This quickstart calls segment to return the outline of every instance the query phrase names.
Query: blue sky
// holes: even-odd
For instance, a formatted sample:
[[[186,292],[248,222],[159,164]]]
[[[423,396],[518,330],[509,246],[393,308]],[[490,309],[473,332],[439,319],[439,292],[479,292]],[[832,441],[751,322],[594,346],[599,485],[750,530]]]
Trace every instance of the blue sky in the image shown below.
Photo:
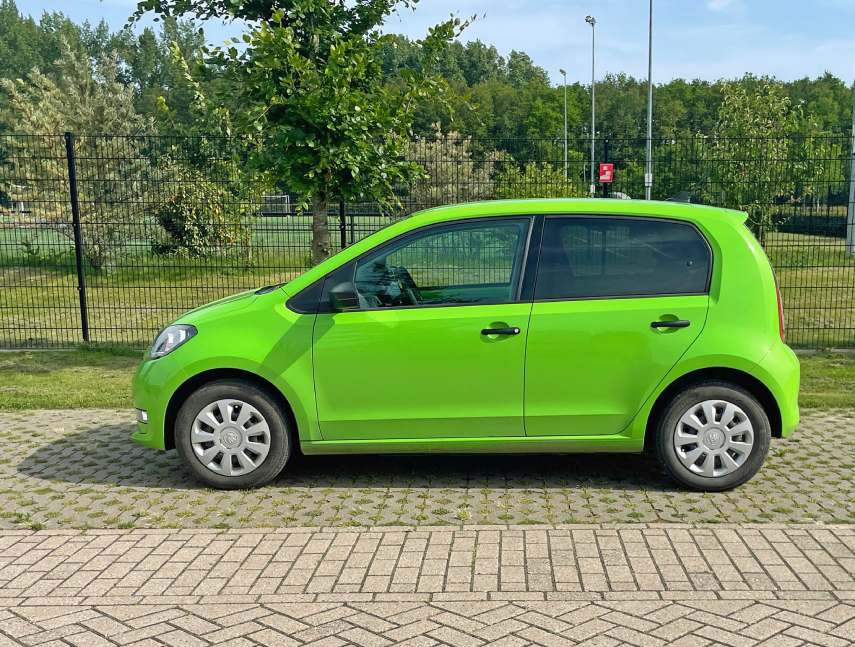
[[[827,70],[851,82],[855,73],[855,0],[654,0],[654,80],[665,81],[676,77],[711,79],[740,76],[744,73],[769,74],[785,79],[819,75]],[[569,81],[590,79],[590,29],[583,20],[589,12],[597,17],[597,39],[598,77],[607,72],[623,72],[646,78],[647,32],[647,0],[421,0],[416,11],[403,11],[389,20],[386,29],[417,38],[424,34],[427,28],[454,13],[462,16],[479,15],[475,23],[464,33],[463,40],[478,39],[495,45],[504,55],[514,48],[525,51],[558,82],[560,66],[567,70]],[[104,17],[112,27],[120,27],[136,5],[136,0],[76,0],[72,1],[18,0],[18,8],[37,17],[45,10],[59,9],[74,19],[96,21]],[[235,26],[210,24],[205,27],[211,42],[218,43],[239,32]]]

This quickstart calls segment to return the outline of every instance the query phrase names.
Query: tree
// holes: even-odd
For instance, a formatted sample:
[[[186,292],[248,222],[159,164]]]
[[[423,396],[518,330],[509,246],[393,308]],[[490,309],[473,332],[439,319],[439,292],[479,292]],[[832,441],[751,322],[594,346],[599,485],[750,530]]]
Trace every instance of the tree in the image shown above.
[[[421,52],[418,68],[402,71],[399,85],[385,84],[380,63],[385,37],[379,30],[383,20],[399,6],[412,7],[416,0],[355,0],[351,2],[324,0],[144,0],[137,13],[152,9],[166,15],[189,10],[201,18],[222,14],[254,22],[243,38],[246,47],[242,52],[235,47],[212,50],[208,63],[233,70],[244,109],[241,113],[243,127],[264,135],[264,145],[253,151],[251,161],[274,182],[282,182],[301,196],[302,207],[312,206],[312,263],[319,263],[332,252],[327,221],[328,204],[334,199],[376,200],[382,204],[395,202],[394,186],[412,181],[419,173],[419,166],[404,160],[417,102],[432,93],[442,93],[444,85],[433,69],[440,53],[467,23],[453,18],[429,30],[427,37],[418,43]]]
[[[43,61],[40,49],[41,42],[38,24],[31,18],[22,16],[13,0],[0,0],[0,78],[16,78],[22,76],[34,67],[41,65]]]
[[[803,202],[810,200],[817,206],[820,202],[823,192],[829,191],[831,187],[842,185],[845,181],[844,170],[849,138],[837,133],[824,130],[813,114],[804,114],[798,126],[797,134],[790,138],[790,149],[788,159],[791,160],[790,171],[794,178],[796,191]]]
[[[465,202],[491,198],[495,197],[493,178],[496,165],[506,157],[494,150],[478,156],[472,149],[471,138],[463,137],[457,132],[442,133],[437,124],[432,138],[414,143],[415,150],[413,156],[424,169],[424,178],[416,182],[410,194],[410,199],[421,208],[457,202]]]
[[[725,83],[722,89],[723,96],[714,136],[709,141],[707,158],[708,180],[704,185],[709,200],[720,205],[748,211],[761,236],[772,227],[772,215],[777,199],[792,197],[795,187],[794,175],[783,168],[789,158],[789,135],[796,132],[801,113],[792,107],[781,86],[767,79],[746,79],[754,83]]]
[[[851,119],[851,89],[846,82],[827,72],[815,79],[804,78],[787,83],[785,87],[793,105],[803,105],[805,112],[811,115],[816,127],[822,130],[836,130],[841,128],[845,131]]]
[[[194,122],[190,107],[194,99],[194,89],[185,81],[187,65],[193,66],[196,78],[202,86],[215,80],[214,70],[206,70],[199,59],[204,44],[204,33],[193,21],[183,21],[169,18],[163,21],[160,33],[147,26],[139,35],[134,35],[128,28],[121,33],[120,55],[123,62],[121,72],[123,81],[135,88],[135,105],[139,113],[154,116],[156,120],[164,116],[160,108],[164,101],[169,107],[170,113],[168,122],[158,124],[161,132],[172,130],[174,124],[188,125]]]
[[[510,84],[515,87],[519,87],[524,85],[535,84],[544,87],[549,87],[549,79],[545,70],[535,64],[528,54],[514,50],[510,54],[507,63],[507,79]]]
[[[21,14],[13,0],[0,0],[0,77],[14,80],[24,78],[36,67],[47,77],[59,80],[62,48],[68,48],[77,56],[95,65],[103,59],[118,58],[118,80],[134,89],[136,110],[139,114],[156,116],[158,112],[158,97],[168,98],[173,111],[186,123],[190,118],[186,108],[193,95],[182,94],[183,86],[179,82],[182,71],[175,63],[171,53],[173,44],[190,60],[204,46],[204,35],[198,25],[191,21],[168,19],[163,21],[159,30],[147,27],[137,35],[128,28],[113,32],[104,20],[94,25],[87,22],[77,24],[59,11],[44,12],[38,22]],[[214,83],[218,71],[212,68],[199,74],[200,78],[210,77]],[[5,98],[0,92],[0,104]]]
[[[56,63],[59,74],[56,81],[35,68],[24,80],[0,80],[0,84],[8,99],[1,116],[14,132],[47,134],[68,131],[81,134],[76,139],[81,216],[84,232],[86,257],[96,270],[104,267],[117,247],[127,241],[131,227],[146,215],[146,200],[150,166],[140,148],[140,141],[132,136],[148,132],[150,121],[135,112],[133,90],[118,79],[118,65],[115,58],[103,58],[93,70],[88,60],[77,55],[68,44],[63,44],[62,52]],[[18,177],[29,179],[33,186],[26,188],[26,197],[38,206],[28,217],[42,226],[46,224],[69,238],[73,238],[73,229],[66,209],[68,172],[61,137],[49,139],[52,150],[44,155],[33,155],[26,139],[11,138],[9,142]],[[110,137],[92,136],[96,133],[111,133]]]
[[[461,48],[454,48],[458,61],[458,65],[467,84],[471,86],[491,80],[504,79],[506,74],[505,62],[494,46],[485,44],[479,40],[473,40]]]
[[[62,39],[79,55],[95,61],[114,51],[118,53],[121,80],[135,89],[137,113],[161,117],[159,98],[165,99],[170,107],[170,121],[157,125],[166,133],[176,124],[180,129],[193,123],[187,107],[191,100],[170,55],[170,46],[176,42],[186,59],[193,62],[195,76],[209,96],[217,95],[217,102],[232,107],[238,106],[237,78],[219,65],[195,61],[205,42],[198,22],[178,19],[185,14],[204,19],[210,17],[240,20],[251,26],[270,21],[276,9],[290,10],[291,0],[144,0],[137,9],[137,16],[152,10],[163,18],[160,29],[146,27],[136,34],[127,28],[113,33],[104,22],[76,24],[59,11],[45,12],[38,21],[20,14],[13,0],[0,0],[0,78],[23,78],[34,67],[54,78]],[[504,58],[492,45],[476,40],[465,43],[455,41],[437,55],[434,70],[453,90],[446,98],[419,97],[412,126],[417,135],[431,136],[434,123],[440,122],[445,130],[473,137],[554,137],[551,120],[541,131],[536,128],[539,108],[532,101],[560,105],[564,90],[549,87],[547,74],[525,52],[511,52]],[[680,138],[714,131],[722,95],[722,82],[674,80],[657,86],[653,130],[654,138]],[[647,81],[616,73],[597,82],[597,113],[601,131],[617,138],[643,135]],[[823,131],[830,132],[850,127],[851,93],[846,83],[830,74],[780,84],[794,107],[802,105]],[[399,87],[410,72],[419,73],[423,66],[422,46],[401,35],[388,34],[378,41],[383,79]],[[571,84],[567,90],[572,113],[569,126],[574,130],[589,123],[589,85]],[[346,31],[376,21],[388,1],[351,4],[350,0],[326,0],[332,5],[345,5],[344,11],[353,17],[361,4],[372,5],[371,11],[360,12],[359,18],[346,18]],[[750,76],[729,81],[755,91],[759,80]],[[516,128],[516,124],[532,123],[536,127]]]

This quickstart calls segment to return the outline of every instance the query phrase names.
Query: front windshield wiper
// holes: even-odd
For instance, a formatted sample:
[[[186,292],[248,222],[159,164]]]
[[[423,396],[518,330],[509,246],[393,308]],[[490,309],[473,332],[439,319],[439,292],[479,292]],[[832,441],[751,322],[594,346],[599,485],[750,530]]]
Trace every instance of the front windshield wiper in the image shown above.
[[[262,287],[255,291],[254,295],[261,295],[269,293],[283,286],[286,282],[282,282]]]

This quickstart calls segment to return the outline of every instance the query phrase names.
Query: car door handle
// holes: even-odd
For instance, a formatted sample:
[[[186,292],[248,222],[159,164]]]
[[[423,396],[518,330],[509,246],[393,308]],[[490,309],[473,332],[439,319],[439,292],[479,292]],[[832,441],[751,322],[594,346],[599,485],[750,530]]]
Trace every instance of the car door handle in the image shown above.
[[[516,335],[520,333],[520,328],[516,327],[504,327],[500,328],[486,328],[481,330],[481,335]]]
[[[651,322],[651,328],[685,328],[690,326],[690,320],[658,320]]]

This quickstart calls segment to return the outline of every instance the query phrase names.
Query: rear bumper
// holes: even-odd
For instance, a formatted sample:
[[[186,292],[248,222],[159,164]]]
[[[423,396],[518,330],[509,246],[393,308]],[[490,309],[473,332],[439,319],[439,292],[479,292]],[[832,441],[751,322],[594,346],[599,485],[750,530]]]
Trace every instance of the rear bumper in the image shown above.
[[[756,375],[770,390],[777,403],[781,421],[780,436],[785,438],[791,435],[799,423],[800,417],[798,398],[800,379],[800,364],[797,357],[790,347],[782,343],[776,343],[754,369]]]

